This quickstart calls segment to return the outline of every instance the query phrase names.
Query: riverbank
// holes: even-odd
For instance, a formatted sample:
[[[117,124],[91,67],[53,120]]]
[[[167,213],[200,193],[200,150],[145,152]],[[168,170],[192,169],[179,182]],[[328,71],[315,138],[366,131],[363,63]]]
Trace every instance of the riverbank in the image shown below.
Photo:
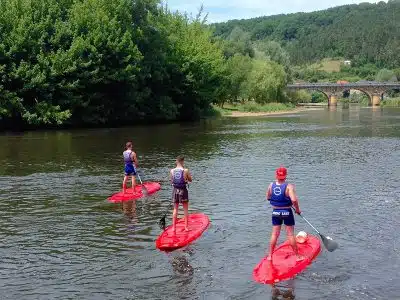
[[[286,110],[270,112],[248,112],[234,111],[230,114],[225,116],[230,117],[254,117],[261,116],[278,115],[291,113],[295,113],[308,110],[312,110],[312,108],[297,108],[290,110]]]
[[[400,107],[400,97],[396,97],[398,98],[389,98],[382,101],[381,104],[382,107]]]
[[[258,104],[249,102],[248,103],[233,105],[229,104],[224,106],[223,108],[216,106],[213,107],[217,114],[224,117],[252,117],[273,115],[277,115],[291,113],[296,113],[301,111],[310,110],[310,108],[304,107],[299,107],[292,104],[276,103],[271,103],[263,105]]]

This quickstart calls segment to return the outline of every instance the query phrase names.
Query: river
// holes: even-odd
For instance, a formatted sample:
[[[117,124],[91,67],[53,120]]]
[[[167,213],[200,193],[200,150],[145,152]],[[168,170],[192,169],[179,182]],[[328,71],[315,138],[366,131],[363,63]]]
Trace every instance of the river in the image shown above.
[[[297,299],[400,299],[400,239],[398,218],[400,210],[400,109],[351,106],[349,109],[322,109],[268,117],[215,119],[192,123],[112,129],[92,129],[64,131],[38,131],[19,134],[7,133],[0,134],[0,299],[271,299],[271,287],[252,281],[252,270],[267,250],[271,225],[271,210],[265,200],[266,186],[274,178],[274,169],[282,164],[288,168],[288,181],[295,183],[303,215],[324,234],[331,236],[341,246],[334,252],[323,251],[311,266],[293,280],[280,284],[279,289],[293,288]],[[175,156],[183,154],[194,178],[189,190],[191,211],[207,213],[213,224],[198,240],[187,248],[166,254],[157,250],[154,241],[161,232],[157,222],[168,208],[171,192],[167,178],[169,168],[174,166]],[[132,140],[138,156],[142,179],[146,181],[160,181],[163,190],[148,198],[122,205],[107,203],[106,198],[121,187],[122,173],[121,154],[126,140]],[[296,230],[313,231],[300,218],[296,218]]]

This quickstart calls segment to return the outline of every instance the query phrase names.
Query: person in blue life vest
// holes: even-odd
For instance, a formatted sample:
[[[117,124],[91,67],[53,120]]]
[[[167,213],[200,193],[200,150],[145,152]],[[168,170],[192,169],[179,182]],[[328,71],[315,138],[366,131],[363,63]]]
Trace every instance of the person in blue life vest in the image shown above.
[[[192,182],[192,177],[188,169],[184,168],[184,157],[181,155],[176,158],[176,167],[170,170],[170,178],[173,188],[172,199],[174,206],[172,220],[173,218],[173,230],[176,234],[176,223],[179,209],[179,205],[182,204],[184,211],[185,230],[189,232],[188,223],[188,211],[189,201],[187,185],[188,182]]]
[[[301,213],[297,196],[296,194],[294,185],[286,182],[287,173],[287,169],[283,167],[276,168],[276,181],[271,183],[268,187],[267,192],[267,199],[270,203],[273,209],[272,216],[272,224],[273,226],[270,241],[270,245],[269,254],[267,258],[268,260],[272,260],[272,254],[275,248],[277,240],[280,234],[282,223],[286,226],[287,237],[297,257],[297,260],[302,260],[305,258],[297,253],[298,251],[296,241],[294,234],[294,229],[295,221],[292,209],[292,204],[295,209],[296,214],[300,215]]]
[[[132,142],[127,142],[126,145],[126,149],[123,153],[124,165],[125,163],[124,170],[124,176],[122,188],[123,189],[123,193],[125,194],[127,186],[126,185],[128,177],[131,176],[132,180],[132,189],[134,189],[136,184],[136,170],[138,163],[136,154],[132,149]]]

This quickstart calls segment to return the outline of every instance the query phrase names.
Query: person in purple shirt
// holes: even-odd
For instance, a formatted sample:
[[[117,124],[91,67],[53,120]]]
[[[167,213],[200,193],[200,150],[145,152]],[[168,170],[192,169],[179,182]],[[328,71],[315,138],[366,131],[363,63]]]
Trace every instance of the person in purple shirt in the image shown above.
[[[128,178],[130,175],[132,179],[132,189],[134,190],[136,183],[136,174],[137,174],[136,170],[138,163],[136,154],[132,149],[132,142],[127,142],[126,145],[126,149],[123,153],[124,164],[124,176],[122,188],[123,190],[124,195],[127,187],[126,183]]]
[[[181,155],[176,158],[176,168],[170,170],[170,178],[173,188],[172,196],[172,200],[174,204],[173,216],[173,230],[176,234],[176,223],[178,214],[179,204],[182,204],[184,210],[185,226],[185,230],[189,232],[188,223],[188,211],[189,201],[187,185],[188,182],[192,182],[192,177],[188,169],[184,168],[184,157]]]

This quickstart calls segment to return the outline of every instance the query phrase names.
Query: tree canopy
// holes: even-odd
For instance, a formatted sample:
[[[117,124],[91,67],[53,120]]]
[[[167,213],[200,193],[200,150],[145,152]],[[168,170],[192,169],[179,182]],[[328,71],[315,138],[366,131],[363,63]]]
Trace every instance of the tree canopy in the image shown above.
[[[301,13],[227,22],[210,26],[202,16],[202,10],[194,17],[170,11],[157,0],[0,0],[0,110],[0,129],[60,126],[108,126],[171,121],[196,120],[210,111],[212,104],[243,102],[248,100],[263,104],[270,102],[287,102],[305,98],[304,94],[294,95],[285,93],[286,84],[296,78],[311,81],[340,79],[343,73],[333,74],[303,66],[295,69],[292,64],[308,63],[321,58],[339,55],[354,60],[354,66],[341,68],[352,81],[362,78],[382,81],[399,79],[400,18],[400,2],[395,0],[387,3],[349,5],[307,14]]]

